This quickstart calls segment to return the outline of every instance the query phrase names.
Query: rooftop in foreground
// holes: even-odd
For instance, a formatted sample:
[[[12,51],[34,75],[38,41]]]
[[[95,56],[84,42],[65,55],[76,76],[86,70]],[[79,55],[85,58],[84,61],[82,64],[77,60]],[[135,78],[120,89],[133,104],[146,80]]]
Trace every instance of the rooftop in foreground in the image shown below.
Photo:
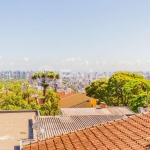
[[[33,110],[22,110],[20,111],[0,111],[0,150],[18,150],[20,143],[20,139],[24,139],[33,138],[32,127],[32,116],[38,115],[38,112]]]
[[[97,125],[101,123],[103,123],[117,119],[125,118],[127,116],[121,115],[94,115],[86,116],[88,115],[83,116],[79,116],[75,115],[77,116],[40,116],[36,117],[36,121],[41,123],[41,128],[43,128],[45,129],[45,133],[40,137],[43,138],[50,137],[66,133],[75,131],[79,129],[81,129],[95,125]]]
[[[147,113],[131,116],[127,118],[121,119],[94,126],[73,132],[68,133],[57,136],[50,138],[44,139],[40,141],[32,142],[29,144],[24,146],[23,150],[88,150],[86,149],[93,150],[133,150],[131,149],[138,150],[143,150],[150,149],[150,114],[148,111]]]
[[[62,113],[62,115],[66,116],[79,115],[131,115],[135,114],[135,113],[131,111],[128,107],[114,107],[108,106],[110,107],[102,108],[103,109],[97,108],[60,108]]]

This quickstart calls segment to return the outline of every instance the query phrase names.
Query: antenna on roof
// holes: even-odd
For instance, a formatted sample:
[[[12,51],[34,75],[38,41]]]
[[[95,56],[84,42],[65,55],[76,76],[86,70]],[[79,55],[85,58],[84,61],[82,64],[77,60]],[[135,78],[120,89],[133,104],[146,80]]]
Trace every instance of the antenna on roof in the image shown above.
[[[45,130],[46,129],[40,128],[41,124],[40,122],[35,122],[32,126],[33,129],[37,131],[36,132],[37,140],[44,134]]]

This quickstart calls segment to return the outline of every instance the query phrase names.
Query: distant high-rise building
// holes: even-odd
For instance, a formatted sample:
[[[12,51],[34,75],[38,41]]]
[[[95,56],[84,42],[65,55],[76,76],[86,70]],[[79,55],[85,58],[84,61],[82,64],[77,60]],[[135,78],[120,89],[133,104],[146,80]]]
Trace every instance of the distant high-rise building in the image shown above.
[[[26,72],[24,70],[22,73],[22,79],[26,79]]]
[[[12,77],[12,72],[10,71],[5,71],[4,73],[4,77],[3,75],[4,79],[11,79]]]
[[[4,79],[4,71],[3,71],[1,72],[0,73],[0,79]]]

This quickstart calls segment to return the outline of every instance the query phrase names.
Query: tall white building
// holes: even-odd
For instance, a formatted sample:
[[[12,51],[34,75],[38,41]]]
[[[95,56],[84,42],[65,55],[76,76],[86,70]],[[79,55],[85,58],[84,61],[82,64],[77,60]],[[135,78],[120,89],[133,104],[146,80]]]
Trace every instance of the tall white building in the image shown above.
[[[3,76],[5,80],[6,79],[11,79],[12,77],[12,72],[10,71],[5,71]]]

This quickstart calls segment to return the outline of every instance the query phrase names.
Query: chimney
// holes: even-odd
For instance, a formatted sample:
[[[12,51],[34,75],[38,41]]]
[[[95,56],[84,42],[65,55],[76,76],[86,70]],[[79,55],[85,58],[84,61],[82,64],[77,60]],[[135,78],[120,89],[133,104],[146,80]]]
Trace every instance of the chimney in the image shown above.
[[[106,108],[107,106],[105,102],[100,102],[100,107],[102,108]]]

